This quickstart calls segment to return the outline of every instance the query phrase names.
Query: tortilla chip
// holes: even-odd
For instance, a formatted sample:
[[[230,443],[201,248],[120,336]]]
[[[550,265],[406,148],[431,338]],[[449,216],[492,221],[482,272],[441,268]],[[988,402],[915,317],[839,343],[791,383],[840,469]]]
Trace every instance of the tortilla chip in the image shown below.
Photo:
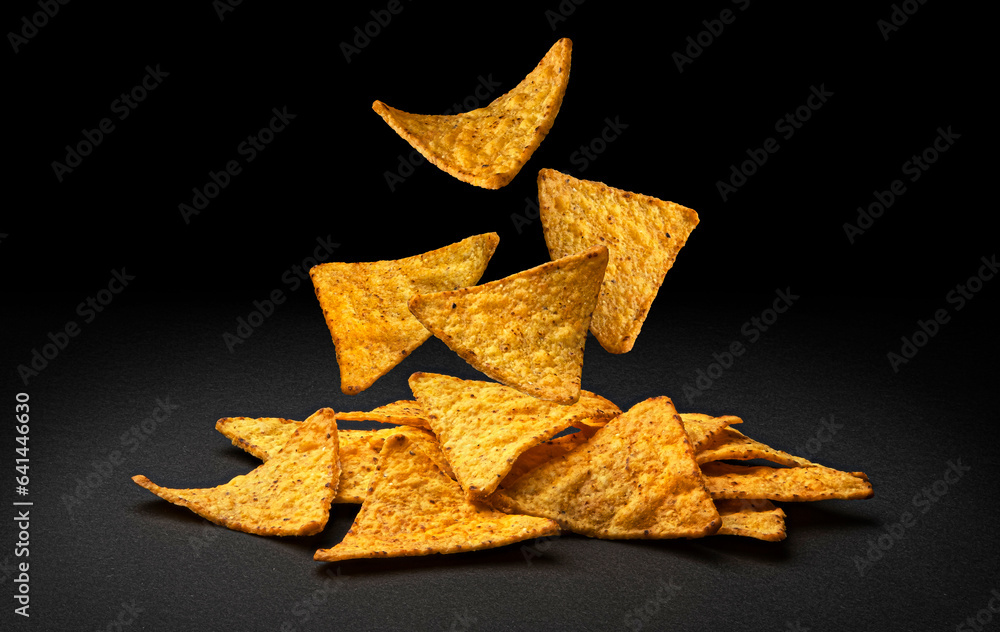
[[[584,390],[576,404],[564,405],[542,400],[497,383],[467,380],[431,373],[414,373],[409,380],[411,390],[427,413],[431,428],[438,439],[460,483],[472,499],[481,499],[492,493],[520,455],[530,448],[553,437],[581,418],[617,415],[620,411],[611,401]]]
[[[518,478],[511,487],[498,490],[490,499],[491,504],[504,510],[555,519],[563,529],[598,538],[694,538],[714,534],[721,525],[720,517],[706,489],[683,427],[669,397],[657,397],[641,402],[611,421],[586,442],[562,456],[557,456]]]
[[[412,427],[401,426],[394,428],[388,428],[377,431],[373,437],[369,439],[370,449],[374,451],[376,457],[381,451],[386,440],[392,436],[403,435],[415,442],[425,442],[424,448],[425,452],[441,470],[454,480],[456,479],[455,474],[443,452],[436,436],[428,429],[419,429]]]
[[[696,450],[696,458],[700,464],[723,460],[741,460],[764,459],[783,465],[791,467],[810,467],[819,465],[806,459],[773,448],[750,438],[734,428],[725,427],[715,437],[701,448]]]
[[[572,45],[570,39],[564,38],[555,43],[538,65],[520,84],[485,107],[455,115],[423,115],[404,112],[375,101],[372,107],[398,134],[437,167],[464,182],[488,189],[497,189],[509,183],[532,155],[551,128],[559,111],[568,83]]]
[[[337,420],[364,421],[371,421],[382,423],[411,426],[429,429],[425,411],[420,406],[418,402],[407,400],[401,400],[376,408],[369,412],[355,412],[337,413]]]
[[[154,484],[147,477],[139,475],[132,477],[136,483],[169,502],[180,505],[215,523],[235,530],[262,535],[312,535],[321,531],[327,523],[331,504],[336,494],[340,472],[337,425],[332,409],[324,408],[313,414],[297,428],[290,440],[272,457],[247,475],[237,476],[228,483],[213,488],[191,489],[171,489]]]
[[[490,283],[458,290],[416,295],[410,300],[409,307],[418,320],[467,362],[486,375],[523,393],[564,404],[572,404],[579,399],[584,347],[590,321],[607,262],[608,252],[604,246],[597,246]]]
[[[613,188],[599,182],[580,180],[551,169],[542,169],[538,175],[539,206],[544,235],[551,257],[556,259],[597,244],[606,245],[611,253],[606,274],[590,329],[604,348],[611,353],[625,353],[631,349],[668,270],[700,219],[694,210],[652,197]]]
[[[406,304],[414,294],[456,289],[475,284],[482,275],[500,239],[495,232],[474,236],[442,248],[400,260],[352,263],[333,262],[317,265],[310,269],[310,276],[334,343],[341,374],[341,389],[346,394],[355,394],[366,389],[431,336],[409,312]]]
[[[784,540],[786,536],[784,511],[774,505],[770,501],[762,499],[727,499],[714,501],[723,523],[716,535],[734,535],[753,538],[768,541],[779,541]]]
[[[443,473],[425,451],[428,444],[411,440],[404,436],[394,436],[385,441],[371,484],[370,490],[351,528],[341,542],[332,548],[317,550],[313,559],[330,562],[360,558],[416,556],[438,553],[446,554],[497,547],[532,538],[559,533],[558,525],[550,520],[524,516],[503,514],[481,504],[468,501],[458,484]]]
[[[701,465],[707,487],[713,499],[764,499],[780,501],[815,501],[829,499],[866,499],[874,496],[873,488],[866,475],[860,472],[845,472],[822,466],[778,468],[763,466],[744,466],[718,462],[712,462]]]
[[[705,447],[714,443],[719,435],[723,433],[730,423],[743,423],[740,418],[732,416],[727,416],[716,418],[707,415],[695,413],[681,413],[680,417],[697,459],[700,453]]]
[[[522,453],[516,460],[510,470],[500,483],[500,487],[507,488],[511,487],[516,480],[536,467],[559,456],[563,456],[588,440],[592,435],[584,430],[552,439],[534,446]]]
[[[240,448],[263,461],[267,461],[271,455],[275,454],[288,442],[299,427],[301,422],[280,418],[264,418],[230,417],[217,420],[215,428],[222,434],[231,440],[233,445]]]

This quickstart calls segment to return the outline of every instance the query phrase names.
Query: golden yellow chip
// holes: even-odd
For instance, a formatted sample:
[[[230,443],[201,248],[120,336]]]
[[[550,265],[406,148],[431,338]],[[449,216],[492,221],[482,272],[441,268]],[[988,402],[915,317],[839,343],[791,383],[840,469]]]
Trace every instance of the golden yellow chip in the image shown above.
[[[694,210],[648,196],[613,188],[599,182],[580,180],[551,169],[542,169],[538,175],[539,206],[545,239],[552,259],[556,259],[597,244],[608,246],[610,255],[604,282],[590,328],[604,349],[612,353],[625,353],[631,349],[667,272],[700,219]]]
[[[860,472],[845,472],[822,466],[777,468],[764,466],[746,466],[717,462],[712,462],[701,465],[707,487],[714,499],[764,499],[780,501],[815,501],[829,499],[866,499],[874,496],[873,488],[866,475]]]
[[[400,426],[400,427],[382,429],[378,431],[369,440],[370,449],[374,451],[376,457],[383,447],[386,440],[393,436],[403,435],[415,442],[425,442],[424,448],[425,452],[441,470],[454,480],[456,476],[444,454],[437,438],[430,429],[425,429],[413,427]]]
[[[410,301],[410,310],[422,324],[471,365],[488,376],[519,391],[543,399],[570,405],[579,398],[585,340],[609,253],[603,246],[597,246],[490,283],[458,290],[416,295]]]
[[[714,444],[718,436],[723,433],[730,423],[743,423],[740,418],[732,416],[714,417],[697,413],[681,413],[680,417],[697,459],[706,446]]]
[[[641,402],[609,422],[587,441],[564,455],[556,456],[521,476],[508,488],[501,488],[490,499],[490,503],[502,510],[555,519],[563,529],[598,538],[695,538],[713,534],[720,528],[721,520],[703,481],[684,429],[669,397],[658,397]]]
[[[783,510],[773,505],[770,501],[762,499],[726,499],[714,501],[723,523],[716,535],[734,535],[753,538],[768,541],[780,541],[786,538],[785,522],[785,514]]]
[[[395,436],[386,440],[371,480],[370,490],[351,528],[341,542],[332,548],[317,550],[313,559],[331,562],[360,558],[415,556],[439,553],[453,553],[497,547],[528,539],[559,533],[558,525],[550,520],[497,512],[484,505],[467,500],[460,486],[439,469],[425,451],[430,444],[413,440],[403,436]]]
[[[311,535],[320,532],[327,523],[331,504],[336,495],[340,473],[338,431],[333,411],[327,408],[318,411],[297,427],[291,439],[274,455],[247,475],[241,475],[218,487],[197,489],[170,489],[155,484],[141,474],[132,478],[136,483],[169,502],[180,505],[213,522],[232,529],[260,535]]]
[[[454,115],[423,115],[403,112],[375,100],[373,108],[395,131],[434,165],[462,181],[488,189],[497,189],[509,183],[536,150],[552,126],[562,103],[569,77],[572,43],[565,38],[555,43],[538,65],[520,84],[485,107]]]
[[[400,260],[352,263],[333,262],[316,265],[309,272],[336,349],[343,393],[354,394],[363,391],[429,338],[429,332],[408,312],[407,303],[414,294],[456,289],[476,283],[482,275],[500,239],[495,232],[474,236],[442,248]]]
[[[216,429],[232,441],[233,445],[240,448],[263,461],[267,461],[271,455],[276,454],[289,440],[299,427],[301,422],[280,418],[265,418],[231,417],[219,419],[216,424]]]
[[[425,413],[417,401],[400,400],[377,408],[369,412],[351,412],[337,413],[337,419],[344,421],[372,421],[380,423],[398,424],[423,428],[429,428]]]
[[[500,484],[504,488],[510,488],[516,480],[529,471],[542,464],[553,459],[558,456],[562,456],[571,451],[581,444],[586,442],[593,434],[582,429],[581,431],[566,435],[535,445],[521,454],[516,460],[513,465]],[[587,426],[596,432],[597,427]]]
[[[809,467],[819,465],[808,460],[773,448],[755,440],[751,439],[734,428],[726,427],[704,446],[696,449],[696,458],[700,464],[722,460],[740,460],[765,459],[783,465],[793,467]]]
[[[472,499],[481,499],[492,493],[520,455],[530,448],[551,438],[571,425],[574,421],[590,417],[607,417],[621,412],[611,401],[587,391],[582,391],[578,401],[570,406],[539,399],[498,383],[469,380],[431,373],[415,373],[408,379],[412,392],[427,413],[430,425],[456,475],[458,481]]]

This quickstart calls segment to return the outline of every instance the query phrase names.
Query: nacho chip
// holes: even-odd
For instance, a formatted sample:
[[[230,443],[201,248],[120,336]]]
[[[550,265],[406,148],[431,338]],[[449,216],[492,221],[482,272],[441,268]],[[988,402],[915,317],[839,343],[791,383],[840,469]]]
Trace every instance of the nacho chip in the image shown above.
[[[707,415],[695,413],[681,413],[680,417],[697,459],[700,453],[706,446],[714,444],[718,436],[723,433],[730,423],[743,423],[738,417],[728,416],[716,418]]]
[[[555,519],[563,529],[598,538],[694,538],[714,534],[722,524],[719,515],[706,489],[683,427],[669,398],[657,397],[641,402],[615,418],[588,440],[563,456],[557,456],[518,478],[511,487],[499,489],[490,499],[490,503],[502,510]]]
[[[171,489],[154,484],[147,477],[139,475],[132,477],[136,483],[169,502],[180,505],[215,523],[235,530],[262,535],[310,535],[320,532],[327,523],[331,504],[336,494],[340,473],[337,425],[331,409],[325,408],[318,411],[297,427],[291,439],[272,457],[247,475],[237,476],[228,483],[213,488],[191,489]]]
[[[499,487],[510,488],[517,479],[538,466],[559,456],[563,456],[588,440],[592,435],[584,430],[552,439],[534,446],[522,453],[516,460],[501,482]]]
[[[301,422],[280,418],[265,418],[231,417],[219,419],[216,424],[216,430],[231,440],[233,445],[240,448],[263,461],[267,461],[271,455],[275,454],[287,443],[298,428]]]
[[[604,348],[611,353],[625,353],[631,349],[668,270],[700,219],[694,210],[648,196],[613,188],[599,182],[580,180],[551,169],[542,169],[538,175],[539,206],[544,235],[551,257],[556,259],[597,244],[606,245],[610,252],[609,263],[590,329]]]
[[[614,415],[621,412],[612,402],[584,390],[575,404],[564,405],[542,400],[497,383],[469,380],[431,373],[414,373],[409,380],[411,390],[427,413],[431,428],[439,440],[460,484],[473,499],[484,498],[495,490],[497,486],[523,452],[568,428],[574,421],[589,417]]]
[[[786,538],[785,522],[785,514],[783,510],[773,505],[770,501],[762,499],[726,499],[714,501],[723,523],[716,535],[734,535],[753,538],[768,541],[780,541]]]
[[[411,426],[423,428],[429,428],[425,412],[416,401],[400,400],[377,408],[369,412],[353,412],[337,413],[337,420],[364,421],[372,421],[376,422]]]
[[[500,240],[495,232],[474,236],[442,248],[400,260],[352,263],[331,262],[314,266],[309,272],[335,346],[341,377],[341,389],[346,394],[355,394],[366,389],[431,336],[409,312],[406,304],[414,294],[456,289],[477,283]]]
[[[572,42],[564,37],[555,44],[536,67],[520,84],[485,107],[455,115],[422,115],[403,112],[376,100],[372,107],[399,135],[437,167],[464,182],[488,189],[497,189],[509,183],[536,150],[552,126],[560,108],[569,78]]]
[[[602,246],[597,246],[490,283],[458,290],[416,295],[410,300],[409,307],[418,320],[467,362],[486,375],[523,393],[564,404],[572,404],[579,399],[584,347],[591,318],[609,252]]]
[[[810,467],[819,465],[803,458],[781,451],[749,438],[734,428],[725,427],[715,437],[700,449],[696,449],[696,458],[700,464],[723,460],[741,460],[764,459],[783,465],[791,467]]]
[[[503,514],[481,504],[468,501],[459,485],[440,470],[426,453],[427,443],[414,441],[403,436],[395,436],[386,440],[372,479],[369,492],[351,528],[341,542],[332,548],[317,550],[313,559],[330,562],[360,558],[416,556],[438,553],[446,554],[497,547],[532,538],[559,533],[558,525],[550,520],[524,516]]]
[[[701,465],[707,487],[713,499],[764,499],[780,501],[815,501],[829,499],[866,499],[874,496],[873,488],[866,475],[860,472],[845,472],[822,466],[777,468],[764,466],[746,466],[717,462],[712,462]]]

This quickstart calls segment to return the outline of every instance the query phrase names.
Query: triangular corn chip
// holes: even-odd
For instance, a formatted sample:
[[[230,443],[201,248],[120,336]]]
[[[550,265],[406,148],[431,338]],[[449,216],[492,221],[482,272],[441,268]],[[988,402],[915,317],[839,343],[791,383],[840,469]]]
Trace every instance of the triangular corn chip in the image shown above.
[[[410,310],[422,324],[471,365],[493,379],[532,396],[569,405],[579,398],[584,347],[591,318],[609,252],[602,246],[597,246],[490,283],[458,290],[416,295],[409,301]]]
[[[806,459],[773,448],[750,438],[734,428],[725,427],[714,438],[701,447],[696,447],[696,458],[701,465],[712,461],[765,459],[783,465],[793,467],[809,467],[819,465]]]
[[[584,430],[552,439],[534,446],[522,453],[516,460],[510,470],[500,483],[500,487],[509,488],[521,476],[542,464],[559,456],[563,456],[588,440],[592,434]]]
[[[723,433],[730,423],[743,423],[740,418],[732,416],[727,416],[716,418],[707,415],[695,413],[681,413],[680,417],[697,459],[699,455],[699,451],[704,449],[707,445],[713,444],[718,436]]]
[[[367,491],[368,479],[386,437],[396,434],[405,434],[414,438],[437,442],[436,437],[428,431],[410,427],[395,427],[378,430],[338,430],[339,442],[340,476],[334,503],[361,503]],[[265,461],[278,452],[292,436],[301,423],[281,418],[257,418],[236,417],[220,419],[215,428],[232,440],[234,445]]]
[[[520,455],[530,448],[551,438],[571,425],[576,420],[591,417],[607,417],[620,413],[618,407],[604,398],[584,390],[576,404],[564,405],[542,400],[497,383],[469,380],[431,373],[415,373],[408,379],[412,392],[427,413],[431,428],[437,437],[461,485],[472,499],[481,499],[492,493]]]
[[[478,550],[501,546],[524,540],[559,533],[558,525],[550,520],[524,516],[503,514],[481,504],[468,501],[458,484],[440,470],[426,452],[428,444],[414,441],[402,436],[395,436],[386,440],[371,480],[370,490],[351,528],[341,542],[332,548],[317,551],[313,559],[331,562],[360,558],[413,556]]]
[[[641,402],[612,420],[585,443],[562,456],[557,456],[518,478],[511,487],[498,490],[490,499],[490,503],[502,510],[555,519],[563,529],[598,538],[694,538],[714,534],[721,525],[719,515],[706,489],[683,427],[669,398],[658,397]]]
[[[400,400],[379,407],[369,412],[351,412],[337,413],[337,420],[364,421],[372,421],[382,423],[405,425],[423,428],[429,428],[425,412],[416,401]]]
[[[278,452],[249,474],[235,477],[228,483],[213,488],[191,489],[171,489],[154,484],[147,477],[139,475],[132,477],[136,483],[169,502],[180,505],[213,522],[232,529],[260,535],[312,535],[322,531],[328,520],[330,506],[336,494],[340,473],[337,424],[332,410],[326,408],[318,411],[297,427],[292,437]]]
[[[442,248],[400,260],[352,263],[332,262],[314,266],[309,272],[335,346],[341,377],[341,389],[346,394],[355,394],[366,389],[429,338],[428,331],[408,312],[407,303],[414,294],[456,289],[476,283],[482,275],[500,239],[495,232],[474,236]]]
[[[456,115],[425,115],[403,112],[376,100],[372,107],[395,131],[433,164],[461,181],[489,189],[497,189],[509,183],[536,150],[552,126],[560,108],[569,78],[572,42],[565,38],[555,43],[538,65],[520,84],[485,107]]]
[[[764,466],[744,466],[718,462],[712,462],[701,465],[707,487],[713,499],[764,499],[780,501],[813,501],[829,499],[865,499],[873,497],[874,491],[866,475],[860,472],[849,473],[822,466],[777,468]]]
[[[610,255],[604,282],[590,329],[604,348],[612,353],[625,353],[631,349],[667,272],[699,220],[695,210],[648,196],[613,188],[599,182],[580,180],[551,169],[542,169],[538,175],[539,206],[544,235],[551,258],[556,259],[597,244],[608,246]]]
[[[714,501],[723,523],[716,535],[734,535],[753,538],[768,541],[780,541],[786,538],[785,522],[785,514],[783,510],[773,505],[770,501],[762,499],[727,499]]]

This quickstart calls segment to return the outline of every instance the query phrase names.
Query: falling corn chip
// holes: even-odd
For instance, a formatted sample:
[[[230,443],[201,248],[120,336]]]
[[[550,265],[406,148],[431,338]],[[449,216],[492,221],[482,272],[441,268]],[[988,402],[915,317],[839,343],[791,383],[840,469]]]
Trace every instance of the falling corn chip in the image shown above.
[[[366,389],[431,336],[409,311],[406,304],[414,294],[456,289],[477,283],[500,240],[495,232],[474,236],[442,248],[400,260],[352,263],[331,262],[314,266],[309,272],[334,343],[341,375],[341,389],[346,394],[355,394]]]
[[[669,398],[658,397],[641,402],[609,422],[586,442],[520,476],[511,487],[499,489],[490,499],[491,504],[505,511],[552,518],[564,529],[598,538],[694,538],[713,534],[720,528],[721,520],[703,481],[683,427]]]
[[[631,349],[667,272],[700,219],[694,210],[648,196],[613,188],[599,182],[580,180],[551,169],[542,169],[538,175],[539,206],[544,235],[551,258],[556,259],[598,244],[607,246],[610,252],[609,263],[590,329],[604,348],[611,353],[625,353]]]
[[[413,441],[404,436],[395,436],[386,440],[371,480],[370,490],[351,528],[341,542],[332,548],[317,550],[313,559],[330,562],[360,558],[415,556],[439,553],[446,554],[497,547],[528,539],[559,533],[558,525],[550,520],[497,512],[484,505],[467,500],[459,485],[440,470],[425,451],[427,444]]]
[[[716,535],[734,535],[753,538],[768,541],[779,541],[784,540],[786,536],[784,511],[766,499],[726,499],[714,501],[723,523]]]
[[[235,530],[262,535],[311,535],[320,532],[327,523],[331,504],[336,494],[340,473],[337,426],[332,409],[325,408],[318,411],[297,427],[293,435],[283,447],[263,464],[248,474],[235,477],[228,483],[213,488],[195,489],[171,489],[154,484],[147,477],[139,475],[132,477],[136,483],[169,502],[180,505],[215,523]]]
[[[431,373],[415,373],[408,379],[412,392],[427,413],[431,428],[438,438],[459,482],[472,499],[481,499],[493,492],[521,454],[571,426],[574,421],[590,417],[608,417],[620,413],[618,407],[604,398],[583,390],[578,401],[570,406],[539,399],[498,383],[469,380]]]
[[[403,112],[376,100],[372,107],[396,132],[433,164],[462,181],[488,189],[498,189],[509,183],[536,150],[552,126],[559,111],[568,83],[572,43],[565,38],[555,43],[538,65],[520,84],[485,107],[454,115],[423,115]]]
[[[866,475],[860,472],[849,473],[822,466],[777,468],[764,466],[744,466],[718,462],[712,462],[701,465],[707,487],[713,499],[764,499],[780,501],[813,501],[829,499],[865,499],[873,497],[874,491]]]
[[[595,246],[586,250],[492,282],[459,290],[416,295],[410,301],[410,310],[420,322],[470,364],[488,376],[523,393],[564,404],[572,404],[579,398],[584,346],[591,318],[609,252],[602,246]]]
[[[369,412],[351,412],[337,413],[337,419],[343,421],[372,421],[376,422],[411,426],[423,428],[429,428],[425,412],[416,401],[400,400],[374,409]]]

